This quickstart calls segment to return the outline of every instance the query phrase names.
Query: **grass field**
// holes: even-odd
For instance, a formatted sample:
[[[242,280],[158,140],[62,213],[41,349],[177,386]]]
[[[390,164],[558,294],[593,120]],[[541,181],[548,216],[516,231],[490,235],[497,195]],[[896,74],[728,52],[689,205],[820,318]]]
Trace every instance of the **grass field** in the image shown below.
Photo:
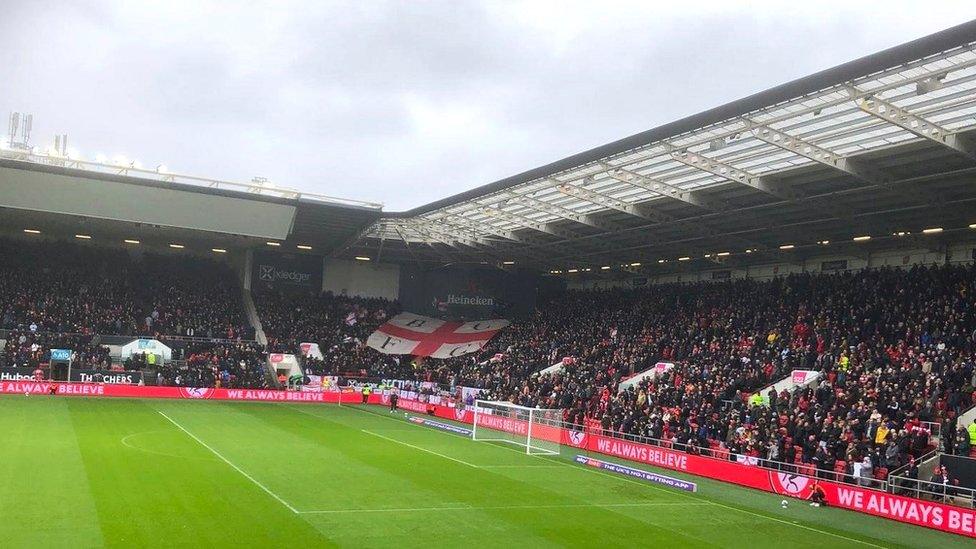
[[[781,510],[778,496],[700,479],[698,494],[684,493],[576,465],[570,457],[529,457],[507,446],[478,442],[408,422],[379,408],[320,405],[40,397],[0,396],[5,432],[0,449],[0,547],[205,546],[317,547],[322,546],[387,547],[713,546],[722,547],[972,547],[972,540],[835,509],[813,509],[797,501]]]

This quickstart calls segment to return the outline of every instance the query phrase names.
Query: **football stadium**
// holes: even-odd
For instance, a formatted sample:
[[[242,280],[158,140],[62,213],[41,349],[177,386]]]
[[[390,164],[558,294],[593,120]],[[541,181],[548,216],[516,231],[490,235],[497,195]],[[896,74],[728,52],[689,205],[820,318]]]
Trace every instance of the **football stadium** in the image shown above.
[[[358,197],[355,185],[341,198],[254,180],[238,182],[74,154],[65,135],[38,146],[34,115],[12,110],[0,147],[0,504],[1,547],[973,547],[976,531],[976,23],[972,20],[538,167],[401,212]]]

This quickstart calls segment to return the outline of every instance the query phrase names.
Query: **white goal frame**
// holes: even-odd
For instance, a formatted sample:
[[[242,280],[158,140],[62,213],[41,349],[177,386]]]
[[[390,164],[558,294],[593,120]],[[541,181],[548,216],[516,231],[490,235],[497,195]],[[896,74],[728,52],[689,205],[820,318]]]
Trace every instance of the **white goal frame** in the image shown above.
[[[531,455],[560,455],[561,443],[538,437],[538,426],[543,425],[557,429],[562,426],[563,409],[546,409],[526,407],[503,401],[476,400],[473,407],[474,415],[472,429],[472,440],[479,441],[501,442],[525,448],[525,453]],[[489,422],[495,423],[498,425],[484,425]],[[484,419],[490,415],[494,420]],[[532,432],[536,427],[536,435]]]

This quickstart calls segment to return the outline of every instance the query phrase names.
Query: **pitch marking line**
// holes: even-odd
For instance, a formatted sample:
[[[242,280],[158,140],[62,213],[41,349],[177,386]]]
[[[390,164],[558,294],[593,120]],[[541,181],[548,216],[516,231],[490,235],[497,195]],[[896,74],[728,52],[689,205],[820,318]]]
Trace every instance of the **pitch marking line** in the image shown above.
[[[885,549],[884,546],[832,532],[808,526],[794,522],[716,502],[699,497],[670,490],[643,483],[627,478],[584,467],[571,463],[556,462],[557,464],[565,466],[575,470],[580,470],[635,484],[671,494],[675,494],[699,501],[704,501],[708,504],[720,507],[776,522],[850,541],[856,543],[881,549]],[[499,448],[503,448],[525,455],[549,461],[546,457],[523,453],[511,447],[500,445],[493,445]],[[380,417],[387,417],[391,420],[401,422],[401,419],[378,414],[371,414]],[[368,410],[359,410],[369,414]]]
[[[669,490],[648,484],[635,481],[631,479],[606,473],[604,471],[576,466],[566,463],[565,465],[574,469],[584,471],[635,484],[656,490],[678,495],[705,502],[705,504],[712,505],[766,519],[784,524],[843,539],[857,543],[874,547],[881,549],[885,549],[884,546],[865,541],[824,530],[819,529],[794,522],[720,503],[683,493]],[[543,458],[541,456],[533,456]]]
[[[446,459],[474,468],[479,469],[482,467],[444,454],[436,452],[432,450],[411,444],[366,430],[362,430],[362,432],[382,439],[396,443]]]
[[[556,464],[551,465],[483,465],[479,467],[487,469],[498,468],[560,468],[563,466]]]
[[[246,478],[295,514],[300,514],[298,510],[265,486],[203,441],[167,415],[161,411],[157,410],[157,412],[182,431]]]
[[[598,508],[631,507],[706,506],[708,502],[693,502],[689,503],[679,502],[646,502],[644,503],[615,503],[601,504],[597,503],[567,504],[532,505],[490,506],[450,506],[432,507],[398,508],[347,509],[300,511],[299,514],[337,514],[360,513],[405,512],[469,511],[488,510],[540,509],[577,508]]]

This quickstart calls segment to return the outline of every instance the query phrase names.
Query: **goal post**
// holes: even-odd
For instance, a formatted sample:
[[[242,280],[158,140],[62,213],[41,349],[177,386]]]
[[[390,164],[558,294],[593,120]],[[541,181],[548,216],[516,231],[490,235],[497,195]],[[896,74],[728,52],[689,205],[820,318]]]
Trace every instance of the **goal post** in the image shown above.
[[[527,454],[536,455],[560,455],[561,427],[564,412],[560,409],[544,409],[521,406],[509,402],[497,401],[476,400],[474,406],[474,417],[472,431],[472,439],[476,441],[489,441],[506,443],[524,448]]]

